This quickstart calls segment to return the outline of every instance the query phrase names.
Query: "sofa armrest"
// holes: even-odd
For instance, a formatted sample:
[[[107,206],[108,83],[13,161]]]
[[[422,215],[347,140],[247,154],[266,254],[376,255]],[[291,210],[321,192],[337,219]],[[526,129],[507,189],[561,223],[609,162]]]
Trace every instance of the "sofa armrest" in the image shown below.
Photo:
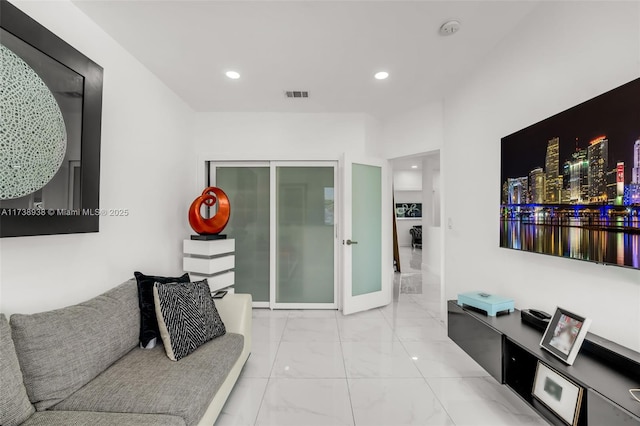
[[[226,295],[221,299],[215,299],[215,304],[227,331],[228,332],[243,334],[245,341],[244,352],[250,353],[251,348],[252,326],[252,298],[250,294],[239,294],[235,293]]]

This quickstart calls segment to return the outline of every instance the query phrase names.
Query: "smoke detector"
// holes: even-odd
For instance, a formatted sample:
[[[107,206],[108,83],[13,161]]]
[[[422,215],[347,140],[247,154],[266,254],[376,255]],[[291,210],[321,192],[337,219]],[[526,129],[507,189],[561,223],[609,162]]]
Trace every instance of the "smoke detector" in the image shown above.
[[[455,34],[460,28],[460,22],[456,20],[451,20],[446,22],[441,26],[439,30],[439,34],[443,36],[447,36]]]
[[[285,96],[288,98],[308,98],[309,96],[309,92],[307,91],[285,91]]]

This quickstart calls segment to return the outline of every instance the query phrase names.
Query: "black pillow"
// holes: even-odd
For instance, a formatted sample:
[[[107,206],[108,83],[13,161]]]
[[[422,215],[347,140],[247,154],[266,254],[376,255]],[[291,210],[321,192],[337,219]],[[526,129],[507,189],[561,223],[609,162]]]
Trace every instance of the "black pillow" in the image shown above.
[[[154,287],[154,297],[157,319],[161,336],[167,356],[174,361],[178,361],[193,352],[203,344],[226,333],[226,328],[216,308],[207,280],[190,283],[172,283],[166,284],[156,283]]]
[[[181,282],[191,282],[188,273],[186,273],[180,277],[148,276],[136,271],[134,273],[137,283],[139,299],[139,305],[141,317],[140,334],[140,343],[143,348],[148,346],[149,342],[154,339],[158,340],[160,337],[156,315],[154,302],[153,287],[156,282],[164,283]]]

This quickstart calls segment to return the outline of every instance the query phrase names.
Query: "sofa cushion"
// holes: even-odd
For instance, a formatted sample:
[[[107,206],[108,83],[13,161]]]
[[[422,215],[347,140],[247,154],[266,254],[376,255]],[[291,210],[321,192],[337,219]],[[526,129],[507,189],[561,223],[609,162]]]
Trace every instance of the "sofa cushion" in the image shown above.
[[[0,425],[9,426],[17,425],[23,422],[35,412],[35,409],[29,400],[27,394],[12,338],[9,323],[4,314],[0,314]]]
[[[190,282],[189,274],[185,273],[180,277],[149,276],[136,271],[134,273],[137,283],[140,314],[141,319],[140,326],[140,343],[142,347],[149,347],[151,348],[155,346],[155,341],[160,339],[154,303],[153,288],[156,282],[164,283],[179,282]]]
[[[184,420],[180,417],[168,415],[163,415],[112,413],[89,412],[79,411],[72,412],[68,411],[45,411],[36,413],[21,426],[112,426],[116,425],[121,426],[185,426]]]
[[[25,385],[29,398],[38,411],[46,409],[66,398],[90,381],[137,345],[140,320],[135,280],[130,280],[101,295],[80,304],[52,311],[29,315],[13,314],[10,321],[17,354],[23,373]]]
[[[206,279],[201,281],[190,283],[172,283],[168,284],[156,283],[154,287],[154,300],[156,307],[156,313],[160,333],[167,356],[172,360],[177,361],[187,356],[200,346],[208,341],[225,334],[225,327],[218,313]]]
[[[169,359],[160,345],[150,350],[135,348],[121,359],[81,389],[52,408],[54,410],[168,414],[182,417],[187,425],[197,424],[205,412],[209,404],[242,352],[245,338],[240,334],[228,333],[223,336],[206,343],[179,362],[174,362]]]

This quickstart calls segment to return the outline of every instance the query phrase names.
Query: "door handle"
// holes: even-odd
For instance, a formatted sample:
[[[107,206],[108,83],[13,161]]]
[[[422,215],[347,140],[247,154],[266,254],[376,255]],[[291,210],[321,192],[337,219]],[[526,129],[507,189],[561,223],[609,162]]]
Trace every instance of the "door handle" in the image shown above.
[[[349,239],[346,242],[347,245],[358,244],[358,242],[357,241],[353,241]]]

